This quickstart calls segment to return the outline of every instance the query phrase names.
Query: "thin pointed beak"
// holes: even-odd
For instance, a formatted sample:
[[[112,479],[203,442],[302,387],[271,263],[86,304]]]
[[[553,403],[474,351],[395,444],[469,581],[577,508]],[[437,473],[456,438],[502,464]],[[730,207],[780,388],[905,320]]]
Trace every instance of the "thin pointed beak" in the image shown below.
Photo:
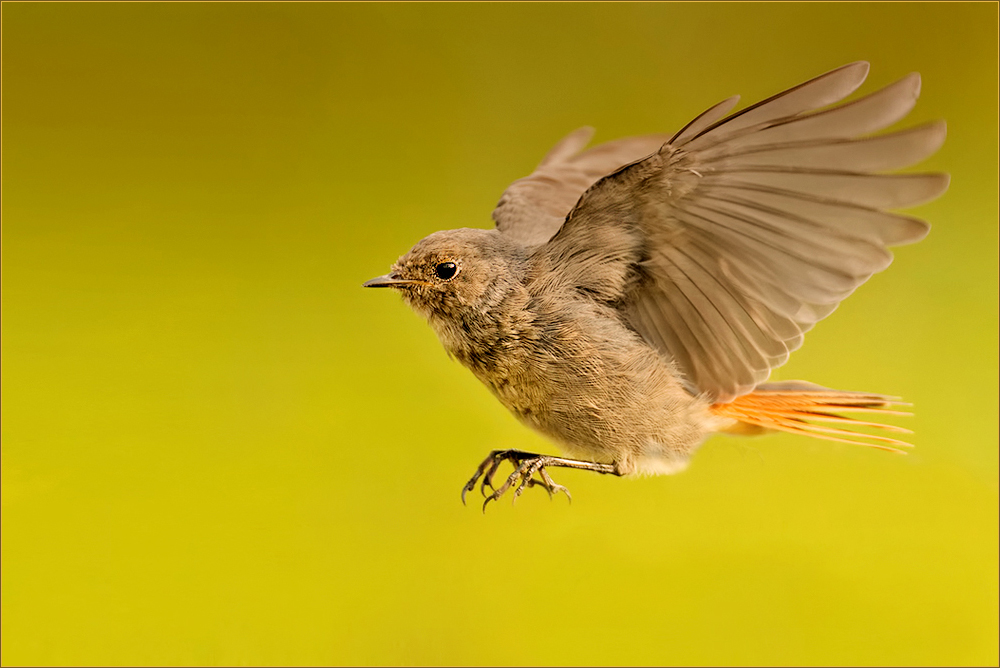
[[[362,287],[400,287],[420,283],[420,281],[405,279],[400,278],[391,274],[386,275],[374,278],[365,282]]]

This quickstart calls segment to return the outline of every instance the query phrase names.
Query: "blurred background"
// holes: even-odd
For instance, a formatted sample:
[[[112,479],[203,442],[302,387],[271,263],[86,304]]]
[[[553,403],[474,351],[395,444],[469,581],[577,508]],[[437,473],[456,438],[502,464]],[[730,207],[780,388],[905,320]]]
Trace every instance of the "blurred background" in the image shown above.
[[[2,15],[2,663],[13,664],[997,664],[998,658],[997,4],[557,4],[7,3]],[[916,70],[924,76],[923,98],[903,126],[943,117],[950,125],[945,148],[920,168],[951,172],[950,192],[913,212],[934,225],[926,241],[898,249],[892,269],[875,277],[807,336],[806,345],[774,377],[898,395],[915,404],[913,454],[907,457],[793,436],[712,438],[681,476],[621,480],[559,470],[575,501],[531,490],[517,503],[461,506],[459,489],[489,450],[505,446],[552,453],[555,447],[518,424],[466,370],[449,360],[430,329],[393,294],[360,289],[427,233],[454,227],[489,227],[491,209],[509,182],[528,173],[557,139],[583,124],[598,128],[597,142],[636,133],[673,132],[713,103],[738,92],[746,105],[858,58],[873,63],[862,95]]]

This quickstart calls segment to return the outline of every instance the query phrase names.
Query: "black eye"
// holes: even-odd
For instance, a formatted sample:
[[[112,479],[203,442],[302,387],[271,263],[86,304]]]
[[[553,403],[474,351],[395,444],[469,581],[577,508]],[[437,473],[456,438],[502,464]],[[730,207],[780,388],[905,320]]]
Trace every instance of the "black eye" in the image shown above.
[[[454,277],[458,271],[457,265],[453,262],[444,262],[436,265],[435,270],[437,277],[443,280],[448,280]]]

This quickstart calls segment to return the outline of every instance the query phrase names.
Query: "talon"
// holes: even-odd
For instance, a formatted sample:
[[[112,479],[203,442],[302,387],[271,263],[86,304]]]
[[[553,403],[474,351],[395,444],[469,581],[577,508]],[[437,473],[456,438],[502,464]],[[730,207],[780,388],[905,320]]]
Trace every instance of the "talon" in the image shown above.
[[[570,503],[572,503],[572,496],[567,488],[554,482],[547,472],[544,467],[541,467],[539,471],[540,476],[543,480],[546,488],[550,495],[550,499],[555,493],[561,492],[566,495]]]
[[[474,489],[477,481],[479,477],[479,472],[477,471],[476,475],[470,480],[466,483],[461,492],[461,498],[463,505],[466,505],[466,494]]]
[[[488,483],[496,469],[498,465],[498,459],[503,453],[503,451],[494,450],[481,463],[472,477],[463,488],[461,496],[463,505],[465,505],[467,492],[471,491],[475,488],[476,483],[486,470],[488,465],[493,465],[489,473],[486,474],[483,481],[484,485]],[[483,494],[485,497],[485,490]]]
[[[475,487],[474,481],[470,481],[472,482],[466,484],[463,488],[461,492],[461,498],[463,505],[466,505],[466,494],[470,491]]]
[[[486,488],[488,485],[490,489],[496,491],[492,481],[493,477],[496,473],[500,465],[507,457],[507,452],[503,451],[493,451],[487,459],[481,466],[485,470],[487,460],[490,464],[489,470],[484,474],[480,489],[482,496],[486,497]]]
[[[488,496],[485,500],[482,506],[482,510],[483,514],[485,514],[487,505],[491,501],[495,501],[498,497],[494,494],[489,496]]]

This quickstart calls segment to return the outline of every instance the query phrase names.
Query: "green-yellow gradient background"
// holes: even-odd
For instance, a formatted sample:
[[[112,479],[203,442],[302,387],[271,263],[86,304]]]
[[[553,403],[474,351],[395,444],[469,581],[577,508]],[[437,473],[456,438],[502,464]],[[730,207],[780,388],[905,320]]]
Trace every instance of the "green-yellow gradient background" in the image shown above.
[[[26,4],[2,4],[2,399],[2,664],[994,664],[998,661],[997,4]],[[904,126],[944,117],[950,125],[947,143],[923,168],[952,173],[948,195],[913,211],[934,224],[925,242],[898,249],[892,269],[875,277],[813,331],[777,378],[804,378],[832,387],[898,394],[915,404],[915,450],[909,457],[799,437],[712,438],[681,476],[621,480],[572,471],[555,476],[575,493],[573,504],[532,489],[516,504],[462,507],[458,490],[489,450],[506,446],[553,453],[553,445],[519,425],[466,370],[448,359],[431,330],[392,293],[360,288],[423,236],[438,229],[489,226],[491,209],[508,183],[528,173],[557,138],[582,125],[595,125],[599,141],[644,132],[671,132],[723,97],[741,93],[745,105],[857,58],[874,65],[865,93],[916,70],[924,76],[923,96]]]

